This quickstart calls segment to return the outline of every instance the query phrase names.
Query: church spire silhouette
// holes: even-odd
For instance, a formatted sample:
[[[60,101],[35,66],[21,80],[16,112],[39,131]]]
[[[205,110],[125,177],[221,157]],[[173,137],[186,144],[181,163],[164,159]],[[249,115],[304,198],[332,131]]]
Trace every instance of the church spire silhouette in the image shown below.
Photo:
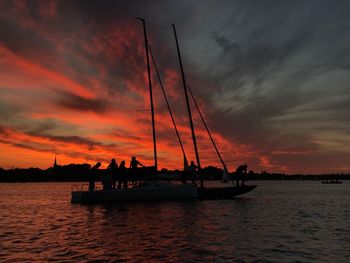
[[[57,161],[56,156],[55,154],[54,165],[53,163],[53,168],[57,168]]]

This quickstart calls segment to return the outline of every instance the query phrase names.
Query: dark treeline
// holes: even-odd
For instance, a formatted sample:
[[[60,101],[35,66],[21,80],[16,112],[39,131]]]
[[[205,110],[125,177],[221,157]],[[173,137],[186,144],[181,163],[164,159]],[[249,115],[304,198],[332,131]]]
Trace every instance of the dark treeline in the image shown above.
[[[29,168],[25,169],[17,168],[5,170],[0,167],[0,182],[71,182],[88,181],[88,172],[91,167],[89,164],[70,164],[60,166],[60,165],[43,170],[38,168]],[[271,173],[264,171],[257,173],[253,171],[249,171],[247,174],[247,180],[315,180],[350,179],[350,174],[339,174],[307,175],[297,174],[291,175],[280,173]],[[171,180],[180,180],[182,172],[183,171],[162,169],[156,177],[154,167],[145,167],[137,169],[139,170],[138,180],[152,180],[156,179]],[[203,168],[200,172],[200,176],[205,180],[221,180],[223,171],[222,169],[211,166]],[[99,180],[100,175],[107,172],[105,169],[100,169],[96,175],[96,180]],[[234,178],[234,174],[230,174],[231,178]]]
[[[71,164],[67,165],[59,165],[44,170],[37,168],[30,168],[26,169],[20,168],[16,168],[7,170],[0,168],[0,182],[71,182],[88,181],[88,176],[91,165],[87,164]],[[149,179],[155,179],[154,167],[144,167],[139,169],[140,172],[138,178],[144,180],[147,174]],[[105,169],[99,169],[95,176],[97,181],[101,178],[99,177],[108,171]],[[127,173],[129,170],[127,168]]]

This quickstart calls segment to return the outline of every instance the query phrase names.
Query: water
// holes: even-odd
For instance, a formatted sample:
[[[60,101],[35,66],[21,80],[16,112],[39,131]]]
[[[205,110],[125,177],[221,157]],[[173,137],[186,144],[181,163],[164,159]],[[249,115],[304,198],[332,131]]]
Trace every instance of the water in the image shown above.
[[[73,261],[91,261],[95,260],[125,262],[314,262],[349,262],[350,252],[350,199],[349,182],[345,181],[342,185],[323,185],[319,182],[297,181],[260,182],[254,191],[234,200],[177,202],[140,203],[112,205],[70,205],[70,183],[46,183],[0,184],[0,261]]]

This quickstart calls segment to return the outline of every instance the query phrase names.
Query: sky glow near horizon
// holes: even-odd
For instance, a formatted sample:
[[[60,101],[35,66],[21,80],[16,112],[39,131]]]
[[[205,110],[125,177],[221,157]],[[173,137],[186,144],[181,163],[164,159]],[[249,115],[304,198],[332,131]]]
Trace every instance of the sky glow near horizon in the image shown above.
[[[148,87],[142,27],[135,15],[143,16],[146,20],[149,40],[189,159],[195,160],[181,82],[174,38],[171,23],[176,25],[187,80],[194,93],[220,151],[230,171],[243,162],[253,171],[300,173],[350,172],[350,17],[350,3],[345,1],[128,1],[63,1],[0,1],[0,167],[51,167],[55,154],[60,164],[102,161],[104,168],[111,158],[129,161],[131,156],[135,156],[146,165],[153,165],[153,150]],[[159,163],[159,168],[182,168],[183,157],[152,66]],[[192,103],[194,121],[202,166],[214,165],[220,167],[220,162]]]

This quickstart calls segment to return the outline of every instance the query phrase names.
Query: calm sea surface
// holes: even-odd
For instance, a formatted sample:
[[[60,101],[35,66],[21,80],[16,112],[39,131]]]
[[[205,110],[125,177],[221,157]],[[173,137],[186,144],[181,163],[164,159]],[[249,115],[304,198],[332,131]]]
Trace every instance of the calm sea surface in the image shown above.
[[[46,183],[0,184],[0,262],[47,261],[92,261],[96,260],[126,262],[350,262],[350,181],[343,181],[343,185],[323,185],[318,181],[290,181],[266,182],[258,181],[259,188],[235,200],[141,203],[110,205],[74,205],[70,203],[71,183]]]

